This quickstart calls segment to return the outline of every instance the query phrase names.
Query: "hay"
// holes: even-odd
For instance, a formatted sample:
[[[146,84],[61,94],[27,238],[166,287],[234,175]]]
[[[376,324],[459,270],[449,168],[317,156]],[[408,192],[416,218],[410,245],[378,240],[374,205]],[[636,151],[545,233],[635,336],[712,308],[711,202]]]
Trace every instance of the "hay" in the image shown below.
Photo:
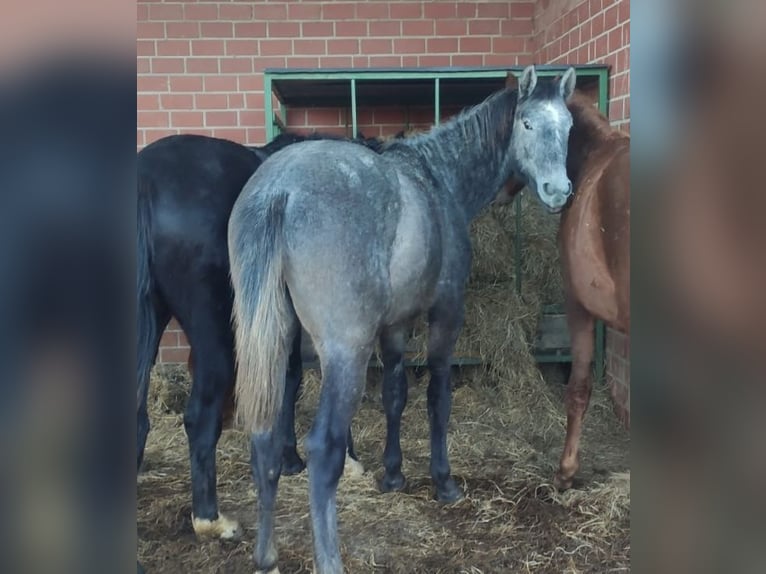
[[[513,229],[515,224],[512,206],[495,207],[472,225],[475,259],[466,299],[466,324],[457,345],[456,355],[482,358],[484,366],[455,369],[452,413],[448,442],[453,475],[466,494],[465,500],[446,508],[433,500],[429,472],[430,445],[426,400],[427,373],[411,370],[409,400],[402,422],[403,471],[408,480],[404,492],[381,495],[375,484],[381,473],[386,424],[380,397],[380,370],[370,369],[364,398],[353,424],[356,450],[367,472],[360,476],[344,475],[338,490],[338,515],[344,565],[351,574],[394,573],[604,572],[630,570],[630,506],[628,464],[629,439],[614,417],[607,389],[599,385],[595,388],[584,431],[580,477],[574,490],[559,494],[551,484],[563,443],[565,424],[562,403],[564,377],[558,364],[539,369],[530,353],[542,306],[561,301],[555,238],[556,221],[526,197],[523,206],[525,236],[522,250],[523,292],[515,292]],[[150,405],[153,427],[146,450],[147,470],[139,482],[139,556],[149,572],[252,572],[252,551],[256,533],[255,496],[250,473],[247,437],[237,430],[224,430],[218,446],[218,489],[220,510],[239,519],[246,532],[241,543],[197,542],[192,532],[188,453],[181,412],[170,409],[167,389],[187,389],[188,383],[176,379],[186,368],[176,368],[157,379],[167,390],[153,394]],[[280,480],[276,525],[281,572],[310,573],[312,555],[307,473]],[[306,372],[296,417],[299,445],[310,427],[319,394],[319,374],[312,369]],[[411,347],[416,358],[424,358],[426,333],[422,322],[417,325]]]

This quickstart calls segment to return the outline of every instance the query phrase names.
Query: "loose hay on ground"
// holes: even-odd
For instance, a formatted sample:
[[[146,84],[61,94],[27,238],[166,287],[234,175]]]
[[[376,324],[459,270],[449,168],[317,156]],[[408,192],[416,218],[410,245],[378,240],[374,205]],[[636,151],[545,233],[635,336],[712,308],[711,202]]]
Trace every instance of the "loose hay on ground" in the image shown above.
[[[513,206],[496,207],[473,224],[474,264],[466,299],[466,322],[455,355],[482,358],[484,366],[455,369],[453,407],[448,441],[453,474],[466,493],[466,499],[447,508],[433,501],[429,473],[429,435],[426,402],[427,374],[410,372],[409,402],[402,421],[402,446],[407,484],[402,493],[382,494],[377,490],[385,436],[385,418],[380,399],[380,371],[369,370],[367,391],[353,425],[357,452],[367,472],[361,476],[344,476],[338,491],[339,525],[345,569],[352,574],[379,572],[401,573],[600,572],[630,570],[630,507],[628,463],[629,440],[614,417],[606,390],[597,385],[586,422],[582,453],[581,488],[559,494],[550,483],[564,439],[563,388],[557,366],[545,366],[545,379],[530,352],[543,304],[561,301],[555,237],[556,220],[540,212],[533,200],[522,203],[525,235],[522,252],[523,292],[516,293],[513,236]],[[256,520],[247,438],[237,430],[225,430],[218,445],[218,491],[221,510],[240,519],[246,538],[240,543],[196,542],[191,526],[188,451],[180,407],[190,386],[185,368],[160,367],[150,403],[153,428],[146,450],[146,471],[139,483],[139,557],[151,572],[251,573]],[[282,573],[311,573],[311,540],[306,473],[281,479],[276,522]],[[318,398],[319,378],[316,371],[308,370],[296,416],[299,439],[308,432]],[[416,358],[425,358],[425,324],[416,326],[412,349]]]

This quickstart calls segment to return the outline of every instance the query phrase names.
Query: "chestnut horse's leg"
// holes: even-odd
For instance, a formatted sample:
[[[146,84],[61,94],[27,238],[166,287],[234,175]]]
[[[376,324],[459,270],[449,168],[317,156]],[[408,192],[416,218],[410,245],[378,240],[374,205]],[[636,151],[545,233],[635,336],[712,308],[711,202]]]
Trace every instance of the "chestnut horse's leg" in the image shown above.
[[[567,431],[564,449],[560,461],[560,466],[554,478],[554,485],[561,490],[566,490],[572,486],[573,478],[579,468],[578,448],[582,432],[583,420],[589,404],[592,389],[591,364],[594,353],[594,318],[577,302],[568,302],[567,307],[567,319],[571,338],[572,358],[572,368],[567,388],[565,401],[567,412]]]

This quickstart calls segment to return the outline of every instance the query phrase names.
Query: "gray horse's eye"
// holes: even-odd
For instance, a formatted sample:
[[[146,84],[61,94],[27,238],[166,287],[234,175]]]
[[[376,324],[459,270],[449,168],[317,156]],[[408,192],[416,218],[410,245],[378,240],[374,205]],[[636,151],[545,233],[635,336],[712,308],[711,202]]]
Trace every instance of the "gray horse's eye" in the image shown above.
[[[532,130],[532,126],[530,122],[529,121],[525,119],[524,121],[523,119],[523,124],[526,130]]]

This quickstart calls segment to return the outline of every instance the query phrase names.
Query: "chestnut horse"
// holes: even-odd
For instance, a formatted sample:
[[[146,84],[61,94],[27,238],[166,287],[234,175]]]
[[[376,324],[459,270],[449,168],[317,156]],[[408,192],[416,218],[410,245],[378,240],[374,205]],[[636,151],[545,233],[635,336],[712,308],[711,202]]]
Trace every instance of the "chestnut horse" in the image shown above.
[[[566,442],[553,483],[561,490],[570,488],[579,466],[578,452],[583,422],[590,400],[592,387],[591,364],[594,356],[595,320],[601,320],[612,328],[629,336],[630,324],[630,176],[630,136],[611,127],[608,119],[595,108],[591,98],[577,90],[567,104],[574,120],[568,143],[567,170],[575,189],[570,203],[562,212],[558,237],[564,283],[566,315],[571,339],[572,367],[566,393],[567,425]],[[507,202],[524,187],[515,180],[507,184],[498,197],[498,203]]]

